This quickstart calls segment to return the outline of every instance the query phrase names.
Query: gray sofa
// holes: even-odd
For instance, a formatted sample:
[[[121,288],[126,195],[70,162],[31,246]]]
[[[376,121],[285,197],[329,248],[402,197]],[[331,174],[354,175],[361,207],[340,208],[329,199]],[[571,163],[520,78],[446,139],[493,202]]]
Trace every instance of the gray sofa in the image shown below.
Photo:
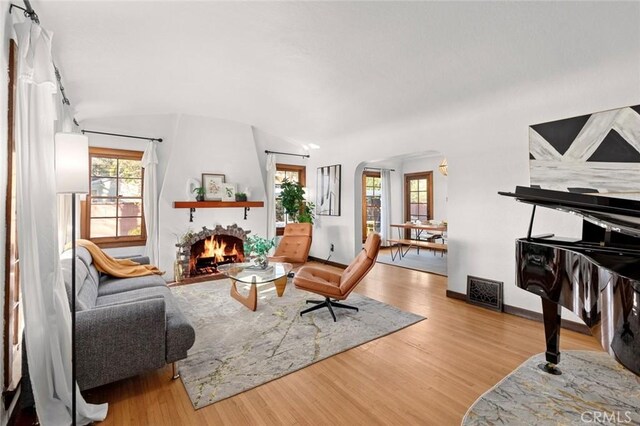
[[[84,247],[78,247],[76,251],[76,358],[77,380],[81,389],[88,389],[139,374],[145,371],[156,369],[184,358],[196,339],[194,329],[181,311],[163,278],[157,275],[132,278],[116,278],[100,274],[93,264],[91,255]],[[62,253],[62,268],[68,295],[71,296],[71,250]],[[148,265],[148,258],[138,257],[131,260]]]

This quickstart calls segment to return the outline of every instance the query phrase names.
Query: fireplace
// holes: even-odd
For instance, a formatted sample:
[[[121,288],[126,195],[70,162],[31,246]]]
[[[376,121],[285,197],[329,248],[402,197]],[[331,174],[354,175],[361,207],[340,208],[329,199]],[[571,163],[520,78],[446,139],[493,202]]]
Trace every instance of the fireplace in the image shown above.
[[[244,253],[243,246],[245,238],[252,231],[246,231],[234,224],[225,228],[218,224],[214,230],[203,227],[201,231],[192,235],[182,243],[176,244],[178,248],[177,261],[181,270],[183,282],[194,282],[220,278],[224,277],[216,270],[219,265],[244,261]]]

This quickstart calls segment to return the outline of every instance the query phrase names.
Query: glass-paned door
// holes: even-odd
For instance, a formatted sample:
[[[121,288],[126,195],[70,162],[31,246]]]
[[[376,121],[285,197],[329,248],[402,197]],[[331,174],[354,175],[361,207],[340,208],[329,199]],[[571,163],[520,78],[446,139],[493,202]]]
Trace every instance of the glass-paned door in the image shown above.
[[[431,171],[424,172],[405,174],[405,220],[414,222],[416,221],[425,222],[433,218],[433,186],[432,179],[433,175]],[[410,238],[409,232],[406,238]]]
[[[363,226],[362,231],[362,238],[364,242],[370,232],[380,232],[380,219],[381,197],[381,181],[380,172],[363,171],[362,190],[362,222]]]

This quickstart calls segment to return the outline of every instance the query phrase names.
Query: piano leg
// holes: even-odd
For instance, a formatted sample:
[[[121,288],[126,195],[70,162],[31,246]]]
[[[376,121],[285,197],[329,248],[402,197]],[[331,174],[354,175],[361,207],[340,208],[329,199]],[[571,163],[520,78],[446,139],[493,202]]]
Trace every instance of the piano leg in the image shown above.
[[[556,367],[560,360],[559,342],[561,325],[561,305],[548,300],[546,298],[542,298],[543,315],[546,343],[546,351],[545,355],[547,363],[545,364],[540,364],[539,367],[550,374],[560,375],[561,371]]]

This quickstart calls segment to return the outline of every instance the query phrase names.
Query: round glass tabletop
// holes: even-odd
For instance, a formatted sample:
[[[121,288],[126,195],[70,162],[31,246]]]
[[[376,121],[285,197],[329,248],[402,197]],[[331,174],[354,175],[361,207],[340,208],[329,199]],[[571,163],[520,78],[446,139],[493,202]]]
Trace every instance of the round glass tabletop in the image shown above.
[[[241,282],[255,284],[264,283],[274,281],[287,275],[292,269],[292,265],[288,263],[270,262],[267,268],[263,269],[251,263],[248,263],[231,263],[217,266],[218,271],[228,277]]]

